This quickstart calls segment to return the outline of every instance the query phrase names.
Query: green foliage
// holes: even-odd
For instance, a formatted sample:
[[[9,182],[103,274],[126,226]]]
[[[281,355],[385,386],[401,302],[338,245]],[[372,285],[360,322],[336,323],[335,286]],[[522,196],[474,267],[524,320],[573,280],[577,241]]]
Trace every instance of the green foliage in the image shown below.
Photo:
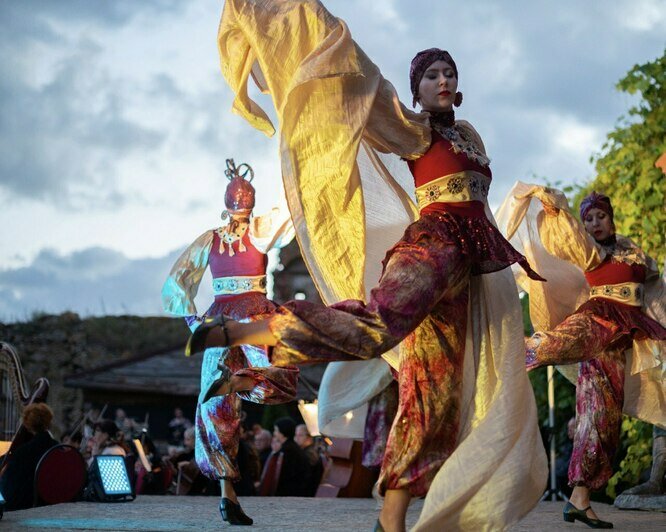
[[[606,494],[613,498],[626,489],[639,483],[640,474],[650,467],[652,459],[652,426],[639,420],[624,415],[622,423],[622,437],[618,456],[625,456],[620,460],[619,468],[609,481],[606,488]]]
[[[655,162],[666,150],[666,50],[660,57],[651,62],[634,66],[617,85],[618,90],[639,97],[637,102],[629,109],[627,115],[620,118],[617,127],[609,133],[600,153],[592,157],[596,168],[597,176],[589,185],[582,188],[576,196],[577,204],[587,194],[593,190],[607,194],[614,204],[617,231],[635,240],[642,249],[662,264],[666,258],[666,178],[660,169],[655,167]]]
[[[274,428],[274,422],[283,417],[290,417],[289,411],[286,405],[282,404],[276,404],[274,405],[265,405],[263,410],[261,422],[262,427],[268,430],[272,433]]]
[[[532,335],[534,331],[531,321],[529,313],[529,296],[526,292],[522,292],[520,298],[520,302],[521,304],[524,334],[527,337]]]

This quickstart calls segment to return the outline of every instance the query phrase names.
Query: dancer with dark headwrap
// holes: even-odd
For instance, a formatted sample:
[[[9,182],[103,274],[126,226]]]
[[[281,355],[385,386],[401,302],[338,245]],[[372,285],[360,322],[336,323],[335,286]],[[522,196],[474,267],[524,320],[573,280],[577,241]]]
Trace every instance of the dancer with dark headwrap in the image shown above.
[[[481,138],[469,123],[454,118],[453,106],[462,103],[457,66],[448,52],[435,48],[419,52],[411,63],[410,78],[414,101],[426,112],[416,115],[400,104],[392,87],[351,39],[346,25],[314,1],[258,1],[228,0],[218,34],[223,72],[237,95],[233,108],[257,127],[271,134],[272,128],[267,116],[247,95],[246,84],[250,74],[265,92],[271,93],[279,116],[283,178],[303,255],[328,306],[304,301],[289,301],[268,319],[251,323],[213,323],[195,332],[189,345],[193,353],[206,346],[254,343],[275,345],[270,358],[275,365],[317,362],[375,360],[402,342],[398,361],[394,361],[399,388],[399,404],[382,464],[378,488],[385,501],[376,529],[403,530],[409,497],[427,497],[417,530],[502,530],[518,520],[536,505],[546,477],[545,456],[538,434],[534,398],[522,364],[522,322],[516,288],[509,266],[518,262],[532,278],[540,279],[494,226],[486,202],[492,174]],[[366,265],[379,263],[376,241],[385,236],[381,231],[370,233],[369,225],[381,217],[386,222],[406,221],[384,260],[380,278],[368,275]],[[416,187],[417,210],[390,172],[411,170],[411,191]],[[410,163],[386,159],[386,152],[406,158]],[[367,386],[360,381],[351,393],[360,395]]]
[[[162,291],[163,306],[166,312],[184,317],[193,331],[205,320],[222,314],[240,321],[250,321],[264,318],[274,312],[276,305],[266,297],[266,279],[267,253],[270,249],[283,247],[293,239],[294,231],[288,212],[276,208],[265,215],[251,218],[255,202],[255,189],[251,184],[253,171],[246,163],[237,167],[230,158],[225,173],[229,181],[225,193],[225,209],[222,220],[229,218],[228,224],[205,232],[183,252],[174,265]],[[222,496],[220,510],[223,520],[235,525],[251,525],[253,520],[244,513],[237,499],[233,484],[241,478],[236,461],[239,445],[241,399],[262,404],[284,403],[295,399],[298,371],[296,367],[277,368],[270,365],[266,346],[242,345],[235,347],[209,348],[204,353],[201,371],[201,389],[197,406],[195,426],[195,459],[202,473],[212,479],[220,481]],[[207,267],[212,271],[215,300],[202,317],[198,316],[194,301],[201,279]],[[215,396],[222,382],[227,393]]]
[[[528,369],[549,365],[578,364],[576,380],[576,429],[568,476],[573,493],[564,510],[564,519],[571,522],[579,520],[595,528],[613,528],[611,523],[600,520],[590,507],[590,491],[600,489],[612,476],[613,460],[618,447],[623,406],[641,405],[630,413],[657,424],[665,423],[662,359],[666,328],[643,311],[646,292],[661,292],[663,284],[655,262],[628,238],[615,234],[614,210],[608,197],[594,192],[582,200],[580,207],[580,223],[570,213],[563,193],[544,187],[519,184],[514,189],[514,213],[525,210],[517,205],[534,197],[541,201],[544,212],[535,214],[534,206],[526,215],[536,221],[536,231],[543,247],[551,255],[582,269],[589,288],[585,302],[556,326],[541,328],[545,315],[554,313],[564,294],[552,293],[542,298],[538,290],[555,291],[559,289],[556,275],[547,273],[549,282],[530,295],[531,314],[542,324],[534,324],[538,331],[527,341],[526,362]],[[657,295],[650,309],[654,317],[663,321],[663,295]],[[575,271],[570,276],[569,294],[577,294]],[[540,261],[538,252],[532,249],[536,264],[548,271],[547,260]],[[515,216],[508,232],[510,237],[520,222]],[[631,387],[629,401],[625,399],[627,384]],[[629,348],[633,359],[626,361],[625,353]],[[554,268],[564,271],[564,265]]]

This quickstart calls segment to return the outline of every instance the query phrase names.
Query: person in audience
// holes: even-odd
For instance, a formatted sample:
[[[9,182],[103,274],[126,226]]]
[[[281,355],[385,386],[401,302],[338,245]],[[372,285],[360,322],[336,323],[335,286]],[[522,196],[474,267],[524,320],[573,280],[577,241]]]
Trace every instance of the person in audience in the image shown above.
[[[95,428],[93,436],[91,440],[92,444],[90,450],[91,456],[90,463],[97,455],[117,455],[125,457],[128,453],[128,449],[120,442],[120,432],[115,422],[111,420],[103,420],[95,424]]]
[[[272,434],[267,429],[262,429],[255,433],[254,440],[254,446],[258,453],[259,458],[262,468],[266,462],[272,451],[271,447],[271,443],[273,438]]]
[[[59,443],[48,433],[53,417],[53,411],[45,403],[34,403],[27,406],[23,411],[22,420],[23,425],[33,436],[31,440],[18,448],[8,457],[6,468],[0,480],[0,490],[6,502],[5,510],[15,510],[29,508],[33,505],[34,495],[34,479],[37,466],[43,455],[52,447]]]
[[[183,438],[184,442],[184,449],[180,452],[169,458],[168,463],[172,469],[176,486],[176,495],[210,495],[216,493],[217,483],[202,475],[195,459],[195,429],[193,426],[185,430]]]
[[[80,449],[82,441],[82,435],[81,431],[77,430],[73,432],[70,430],[63,435],[61,439],[61,443],[75,447],[76,449]]]
[[[279,452],[283,455],[282,466],[275,496],[307,496],[310,478],[310,465],[307,457],[303,451],[294,440],[296,424],[291,418],[285,417],[276,420],[274,428],[274,439],[280,446]]]
[[[300,424],[296,426],[294,440],[304,452],[308,459],[310,466],[310,475],[307,492],[307,496],[313,496],[315,495],[323,474],[323,464],[318,447],[314,439],[309,432],[305,424]]]
[[[182,409],[178,407],[174,409],[174,417],[169,423],[169,427],[170,437],[169,442],[170,444],[179,446],[183,445],[184,435],[186,430],[193,426],[191,421],[185,417]]]

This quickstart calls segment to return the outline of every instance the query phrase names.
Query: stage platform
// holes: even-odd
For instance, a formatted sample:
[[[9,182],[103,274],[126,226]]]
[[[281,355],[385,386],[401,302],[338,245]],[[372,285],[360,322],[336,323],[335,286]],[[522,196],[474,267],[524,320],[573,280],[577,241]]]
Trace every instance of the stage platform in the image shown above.
[[[58,505],[6,513],[0,523],[0,530],[79,530],[162,531],[219,530],[222,525],[216,505],[216,499],[211,497],[139,496],[135,501],[127,503],[78,503]],[[375,501],[370,499],[347,499],[254,497],[241,499],[242,506],[255,522],[254,526],[244,530],[271,531],[368,531],[372,531],[378,512]],[[666,531],[666,513],[617,510],[613,507],[597,503],[595,507],[602,517],[615,523],[615,530],[634,531]],[[512,530],[514,531],[581,531],[590,529],[579,523],[571,524],[563,522],[561,514],[562,503],[543,502]],[[423,502],[417,501],[409,508],[408,525],[415,524]]]

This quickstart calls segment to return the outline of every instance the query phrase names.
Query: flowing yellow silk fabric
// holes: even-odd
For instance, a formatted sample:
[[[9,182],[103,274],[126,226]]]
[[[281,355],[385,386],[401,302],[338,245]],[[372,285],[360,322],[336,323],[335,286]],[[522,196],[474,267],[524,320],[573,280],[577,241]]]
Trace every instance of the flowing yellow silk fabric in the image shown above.
[[[252,2],[231,0],[226,3],[218,37],[223,73],[236,96],[232,109],[269,136],[275,131],[267,115],[247,94],[247,79],[253,71],[262,89],[270,93],[278,113],[283,177],[289,205],[301,248],[315,281],[324,278],[328,283],[317,285],[327,303],[344,298],[365,298],[364,276],[366,235],[363,193],[356,159],[362,138],[378,149],[392,152],[406,158],[416,158],[429,148],[430,135],[426,116],[407,111],[399,102],[393,89],[376,67],[354,43],[345,24],[334,17],[318,2]]]

